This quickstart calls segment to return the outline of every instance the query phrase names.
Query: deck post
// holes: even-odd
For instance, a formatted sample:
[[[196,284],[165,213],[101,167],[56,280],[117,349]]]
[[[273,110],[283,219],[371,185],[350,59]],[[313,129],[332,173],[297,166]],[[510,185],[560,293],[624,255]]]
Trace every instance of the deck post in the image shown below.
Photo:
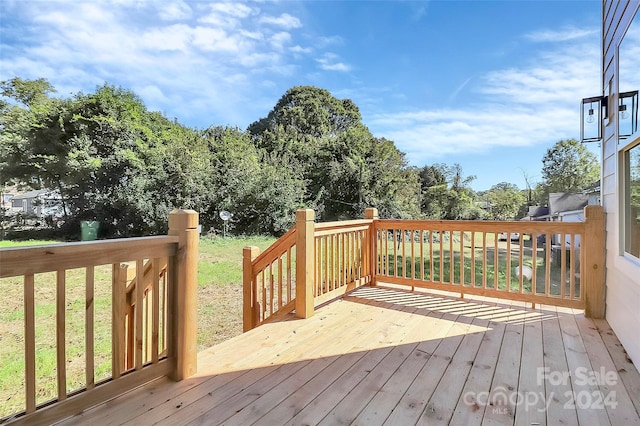
[[[602,319],[605,315],[605,272],[604,268],[605,256],[605,234],[604,211],[602,206],[591,205],[585,207],[585,234],[581,245],[583,264],[581,270],[582,283],[585,287],[585,317]]]
[[[301,209],[296,212],[296,298],[295,303],[296,317],[301,318],[308,318],[314,315],[314,282],[315,260],[314,232],[315,230],[315,212],[311,209]]]
[[[378,262],[377,257],[377,253],[376,240],[377,242],[376,221],[379,219],[378,208],[365,208],[365,219],[370,219],[374,221],[369,228],[367,246],[368,250],[365,251],[367,258],[365,261],[365,265],[367,265],[367,273],[370,277],[369,286],[376,286],[376,274]]]
[[[173,280],[171,293],[169,315],[171,319],[172,330],[170,343],[172,347],[170,353],[175,363],[171,378],[178,381],[195,374],[197,370],[197,280],[199,235],[198,228],[198,213],[192,210],[173,210],[169,215],[169,236],[179,236],[178,250],[174,267]]]
[[[257,282],[253,278],[252,261],[260,254],[260,249],[255,246],[243,247],[243,332],[249,331],[256,326],[259,312],[259,308],[257,296]]]

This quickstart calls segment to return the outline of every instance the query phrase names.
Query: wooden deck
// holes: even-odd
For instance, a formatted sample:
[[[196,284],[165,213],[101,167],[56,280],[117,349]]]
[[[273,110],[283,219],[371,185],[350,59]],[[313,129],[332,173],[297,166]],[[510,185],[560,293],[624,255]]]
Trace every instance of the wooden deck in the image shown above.
[[[318,309],[315,316],[304,321],[289,316],[278,322],[268,323],[198,354],[198,375],[177,383],[162,378],[71,418],[61,424],[197,424],[260,425],[347,424],[422,424],[625,425],[640,425],[640,377],[606,321],[586,319],[580,311],[544,306],[531,310],[521,303],[479,298],[457,298],[434,293],[404,291],[386,287],[365,287]]]

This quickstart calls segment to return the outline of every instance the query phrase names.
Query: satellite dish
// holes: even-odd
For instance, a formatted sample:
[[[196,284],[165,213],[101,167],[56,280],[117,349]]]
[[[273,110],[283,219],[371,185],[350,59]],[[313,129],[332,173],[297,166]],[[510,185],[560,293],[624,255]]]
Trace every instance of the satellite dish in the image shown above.
[[[220,218],[225,221],[229,221],[232,216],[232,215],[230,212],[226,211],[221,211],[219,214]]]

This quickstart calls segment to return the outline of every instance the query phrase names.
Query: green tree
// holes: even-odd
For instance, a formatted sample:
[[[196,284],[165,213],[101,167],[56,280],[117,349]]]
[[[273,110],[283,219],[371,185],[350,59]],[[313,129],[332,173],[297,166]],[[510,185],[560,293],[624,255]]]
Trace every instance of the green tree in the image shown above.
[[[360,113],[356,105],[348,99],[340,100],[334,97],[326,90],[310,86],[296,86],[287,91],[266,117],[250,125],[248,129],[256,146],[270,154],[287,158],[291,166],[306,183],[304,204],[316,210],[320,220],[332,220],[362,216],[365,206],[378,207],[382,216],[405,217],[419,214],[417,199],[418,188],[415,174],[408,168],[404,156],[391,141],[375,138],[361,121]]]
[[[209,204],[205,209],[205,216],[211,219],[211,226],[221,227],[222,223],[218,218],[219,212],[224,209],[234,214],[230,224],[232,232],[239,233],[280,235],[288,230],[295,222],[295,211],[303,206],[305,187],[304,182],[286,156],[271,155],[259,151],[252,143],[249,134],[236,128],[215,126],[203,132],[211,157],[211,180]]]
[[[5,84],[3,94],[15,102],[29,101],[28,107],[16,112],[17,104],[11,112],[24,118],[27,124],[16,128],[7,144],[3,138],[3,153],[7,154],[9,166],[3,168],[3,174],[31,187],[55,189],[61,194],[66,217],[65,224],[69,234],[77,233],[80,219],[99,219],[104,234],[112,236],[146,235],[165,231],[167,214],[175,205],[176,199],[167,191],[168,177],[166,160],[168,140],[179,133],[175,129],[180,125],[171,122],[160,114],[148,111],[139,98],[130,91],[108,85],[101,86],[92,94],[77,94],[71,98],[62,100],[46,98],[46,92],[33,89],[49,87],[41,81],[28,85],[17,78]],[[194,141],[187,136],[183,142],[188,141]]]
[[[475,195],[470,185],[476,176],[464,176],[460,164],[449,166],[445,164],[435,164],[431,166],[424,166],[419,172],[421,184],[421,209],[423,214],[430,219],[459,220],[464,219],[478,219],[484,216],[483,210],[474,204]]]
[[[575,139],[560,140],[551,148],[548,149],[542,161],[543,165],[542,171],[544,192],[542,198],[548,200],[548,194],[555,192],[579,192],[595,182],[600,178],[600,169],[598,161],[594,154],[588,151],[587,148]]]
[[[490,206],[490,215],[492,219],[499,220],[513,220],[516,216],[521,208],[526,202],[526,195],[515,185],[507,182],[503,182],[493,186],[485,195],[485,198],[488,202]]]

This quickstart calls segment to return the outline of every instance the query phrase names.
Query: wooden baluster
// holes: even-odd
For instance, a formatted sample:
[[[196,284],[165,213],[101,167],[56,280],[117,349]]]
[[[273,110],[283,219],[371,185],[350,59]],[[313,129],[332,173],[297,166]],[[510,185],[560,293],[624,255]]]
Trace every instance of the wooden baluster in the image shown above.
[[[125,350],[126,326],[125,322],[126,310],[126,289],[127,265],[113,264],[112,267],[112,377],[115,379],[120,377],[125,368]]]
[[[424,265],[425,260],[424,257],[424,231],[421,229],[416,232],[418,232],[419,244],[419,256],[420,268],[418,272],[418,278],[420,281],[424,281],[425,276]]]
[[[416,265],[415,258],[415,229],[411,229],[410,234],[410,241],[411,247],[410,245],[411,257],[411,264],[410,279],[415,280]],[[414,286],[412,286],[412,291],[414,290]]]
[[[292,279],[292,249],[290,248],[288,249],[287,250],[287,303],[291,302],[293,300],[292,297],[292,284],[293,286]]]
[[[537,243],[537,239],[532,242],[532,267],[531,290],[531,294],[536,294],[537,290],[537,249],[538,251]],[[550,243],[548,246],[550,247]]]
[[[58,401],[65,400],[67,396],[66,383],[66,347],[65,343],[66,335],[65,319],[66,307],[66,270],[58,270],[56,274],[56,328],[57,378]]]
[[[169,329],[168,324],[168,273],[169,264],[167,258],[164,263],[167,268],[163,274],[163,296],[161,305],[163,333],[162,334],[163,338],[162,347],[163,348],[162,353],[167,354],[168,342],[168,333]]]
[[[506,243],[505,271],[505,276],[506,288],[507,292],[511,291],[510,286],[511,288],[511,234],[509,231]],[[524,242],[522,233],[520,233],[519,239],[519,250],[522,251]]]
[[[159,293],[160,265],[161,258],[154,258],[152,265],[153,270],[152,275],[152,315],[151,322],[152,320],[151,341],[151,360],[155,365],[159,360],[159,316],[160,312]]]
[[[453,285],[455,281],[455,270],[454,247],[454,232],[451,230],[448,231],[449,239],[449,254],[450,276],[449,285]]]
[[[499,274],[499,243],[498,239],[499,235],[496,231],[494,234],[494,259],[493,263],[494,267],[494,285],[493,289],[497,291],[499,288],[498,276]],[[507,233],[507,240],[510,240],[510,233]]]
[[[283,303],[283,263],[282,256],[279,256],[278,259],[278,309],[282,308],[284,306]]]
[[[320,276],[319,263],[320,263],[318,259],[320,254],[319,239],[315,237],[314,242],[314,251],[315,255],[314,262],[314,281],[315,285],[313,289],[313,294],[314,298],[319,295],[318,287],[321,285],[321,280]]]
[[[576,255],[578,254],[575,248],[576,235],[573,235],[571,241],[571,249],[572,255],[569,261],[570,267],[569,265],[570,272],[569,287],[569,298],[574,300],[575,294],[575,278],[576,270],[575,263]]]
[[[487,243],[486,232],[482,231],[482,254],[483,252],[482,259],[482,288],[485,289],[487,288]]]
[[[265,272],[263,269],[260,273],[261,289],[262,301],[260,321],[264,321],[268,316],[267,314],[268,310],[267,299],[267,286],[265,278]]]
[[[459,264],[460,266],[459,283],[463,288],[465,284],[465,271],[464,262],[465,258],[464,253],[464,239],[465,235],[464,231],[459,231],[459,239],[460,259]]]
[[[134,361],[135,369],[138,370],[142,368],[143,364],[143,346],[144,332],[143,328],[144,282],[143,278],[144,270],[144,263],[143,259],[138,259],[136,262],[136,270],[135,285],[136,299],[133,313],[134,315],[134,351]]]
[[[341,239],[341,253],[342,261],[341,259],[342,267],[342,271],[341,275],[342,277],[342,281],[341,286],[347,284],[348,274],[348,267],[346,243],[346,234],[342,233],[338,235],[340,235]]]
[[[428,232],[429,244],[430,266],[430,280],[431,282],[435,282],[434,271],[434,267],[433,246],[433,231],[431,228]]]
[[[470,257],[471,264],[471,268],[470,272],[471,276],[471,287],[475,287],[476,286],[475,275],[476,274],[475,267],[475,231],[471,231],[471,259]]]
[[[318,242],[319,242],[318,258],[317,260],[319,268],[319,273],[318,288],[320,292],[319,295],[325,294],[329,291],[328,280],[328,255],[327,251],[328,245],[328,240],[329,236],[325,235],[320,237]]]
[[[94,278],[94,266],[88,266],[85,271],[85,366],[85,381],[87,389],[92,389],[95,385],[94,348]]]
[[[269,316],[273,315],[274,313],[274,280],[273,267],[273,263],[268,264],[268,274],[267,274],[269,281]]]
[[[336,289],[340,287],[339,280],[340,282],[340,265],[339,242],[339,234],[331,236],[330,246],[331,264],[331,288]]]
[[[35,338],[35,306],[34,283],[34,274],[26,274],[24,277],[24,299],[25,321],[25,388],[26,410],[27,414],[34,412],[36,408],[36,374],[35,355],[36,351]]]
[[[438,231],[439,235],[439,244],[440,266],[440,272],[439,279],[440,283],[444,283],[444,247],[443,243],[444,237],[444,231],[440,230]]]
[[[407,277],[407,266],[405,249],[406,241],[406,231],[403,227],[399,231],[399,243],[401,246],[401,265],[402,277],[405,278]]]

